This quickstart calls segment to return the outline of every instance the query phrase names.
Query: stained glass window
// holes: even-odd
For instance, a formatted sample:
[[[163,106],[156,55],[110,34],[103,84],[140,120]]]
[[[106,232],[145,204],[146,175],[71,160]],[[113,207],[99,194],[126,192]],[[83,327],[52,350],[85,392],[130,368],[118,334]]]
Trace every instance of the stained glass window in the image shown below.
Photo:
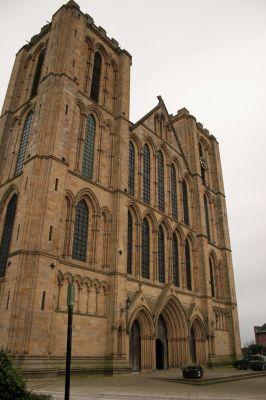
[[[165,255],[164,236],[164,232],[162,226],[160,226],[158,232],[158,274],[159,282],[164,283],[165,281]]]
[[[149,224],[146,218],[145,218],[142,224],[142,277],[147,278],[149,279],[150,275],[150,237]]]
[[[173,263],[173,281],[174,285],[178,287],[179,285],[179,267],[178,248],[178,243],[176,234],[174,234],[173,237],[172,247]]]
[[[83,152],[82,175],[91,179],[92,179],[93,173],[94,156],[95,134],[95,126],[96,128],[95,120],[92,114],[87,117],[86,126],[86,128]]]
[[[91,90],[90,96],[94,101],[98,102],[99,98],[100,84],[101,70],[102,60],[101,56],[99,52],[96,52],[95,54],[94,61],[92,77]]]
[[[11,241],[14,222],[17,204],[17,196],[18,195],[14,194],[11,199],[7,207],[5,219],[2,236],[0,247],[0,277],[4,277],[5,275],[7,262],[9,254],[10,245]]]
[[[187,288],[188,290],[192,290],[192,285],[191,268],[191,262],[190,247],[188,239],[186,239],[185,248],[185,258],[186,274],[186,278]]]
[[[183,180],[182,185],[182,189],[183,205],[184,219],[184,223],[187,225],[189,225],[189,216],[188,199],[187,185],[185,181],[186,180]]]
[[[148,145],[144,145],[143,152],[143,201],[149,204],[150,202],[150,153]]]
[[[130,211],[128,211],[128,236],[127,261],[127,272],[128,274],[132,274],[132,253],[133,239],[133,235],[132,216],[130,212]]]
[[[160,211],[164,212],[165,210],[165,206],[164,187],[164,163],[163,156],[161,151],[160,150],[157,154],[157,159],[158,179],[158,207]]]
[[[15,171],[15,175],[19,174],[23,171],[24,161],[29,140],[31,123],[32,122],[33,112],[31,111],[28,115],[25,121],[23,128],[22,135],[19,148],[17,162]]]
[[[172,163],[171,168],[171,196],[172,214],[173,218],[177,219],[177,194],[176,175],[176,170],[174,165]]]
[[[78,204],[76,210],[75,223],[74,230],[73,245],[72,258],[78,260],[82,261],[86,261],[87,242],[88,230],[88,209],[86,204],[84,200],[81,200]]]
[[[204,194],[204,202],[205,218],[206,231],[208,239],[209,241],[210,239],[210,228],[209,217],[208,202],[207,198]]]
[[[135,151],[134,146],[131,141],[130,143],[129,141],[129,171],[128,182],[128,186],[129,194],[132,196],[134,196],[135,176]]]

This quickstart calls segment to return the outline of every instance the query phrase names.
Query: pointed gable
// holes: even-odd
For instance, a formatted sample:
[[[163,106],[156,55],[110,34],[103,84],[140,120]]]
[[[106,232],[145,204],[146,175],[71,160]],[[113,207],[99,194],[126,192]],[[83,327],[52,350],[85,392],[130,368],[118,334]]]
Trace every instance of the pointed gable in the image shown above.
[[[159,101],[156,107],[155,107],[134,124],[132,125],[131,130],[137,134],[141,129],[142,126],[145,130],[166,142],[173,148],[177,151],[182,158],[188,171],[188,165],[186,159],[176,132],[171,120],[170,116],[164,102],[161,96],[157,96]]]

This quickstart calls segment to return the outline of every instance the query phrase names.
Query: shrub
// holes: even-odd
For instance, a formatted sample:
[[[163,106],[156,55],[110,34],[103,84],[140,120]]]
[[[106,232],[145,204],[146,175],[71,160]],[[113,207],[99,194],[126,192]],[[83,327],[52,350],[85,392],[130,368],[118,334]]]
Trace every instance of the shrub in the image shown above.
[[[26,385],[20,373],[13,367],[12,363],[7,354],[7,352],[0,348],[0,399],[3,400],[48,400],[53,398],[50,396],[34,394],[27,390]]]

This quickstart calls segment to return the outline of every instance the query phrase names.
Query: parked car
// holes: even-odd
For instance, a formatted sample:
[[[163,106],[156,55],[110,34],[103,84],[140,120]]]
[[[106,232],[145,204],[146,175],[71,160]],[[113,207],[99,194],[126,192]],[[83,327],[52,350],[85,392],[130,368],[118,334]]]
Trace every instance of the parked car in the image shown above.
[[[257,357],[263,357],[259,355],[246,355],[245,357],[239,360],[238,360],[234,363],[234,367],[238,369],[239,370],[245,369],[245,370],[251,367],[251,363],[254,361],[257,361]]]
[[[250,368],[253,370],[262,371],[266,370],[266,356],[258,355],[257,356],[253,356],[253,358],[250,362]]]
[[[203,377],[204,371],[203,367],[200,365],[196,363],[194,364],[190,364],[183,367],[183,378],[188,379],[200,379]]]

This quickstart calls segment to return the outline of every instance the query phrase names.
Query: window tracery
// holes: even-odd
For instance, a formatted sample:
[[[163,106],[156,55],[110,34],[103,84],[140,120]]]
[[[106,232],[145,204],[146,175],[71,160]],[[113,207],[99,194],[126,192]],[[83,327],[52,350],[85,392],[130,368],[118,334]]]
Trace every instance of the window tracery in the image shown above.
[[[172,253],[173,265],[173,280],[174,286],[178,287],[179,285],[179,262],[178,247],[178,243],[176,234],[173,235],[172,249],[173,255]]]
[[[186,239],[185,246],[185,258],[186,276],[186,286],[188,290],[192,290],[192,282],[191,265],[191,261],[190,246],[189,241],[190,240]]]
[[[184,219],[184,223],[187,225],[189,225],[189,211],[188,198],[188,194],[187,185],[185,180],[183,180],[182,183],[182,195],[183,205]]]
[[[84,200],[81,200],[78,204],[76,210],[75,222],[74,231],[73,241],[72,258],[81,261],[86,261],[87,244],[88,228],[88,209],[86,204]]]
[[[150,235],[149,224],[146,218],[145,218],[142,224],[142,269],[141,267],[142,273],[142,277],[149,279],[150,277]]]
[[[177,219],[177,194],[176,175],[176,170],[174,165],[172,163],[171,166],[171,197],[172,213],[172,217],[176,219]]]
[[[158,179],[158,207],[160,211],[164,212],[165,210],[165,206],[164,187],[164,163],[163,156],[161,151],[158,151],[157,155],[157,159]]]
[[[33,116],[33,112],[31,111],[26,118],[23,128],[21,140],[17,158],[17,161],[15,171],[15,175],[22,173],[24,165],[24,161],[28,144],[29,140],[30,132]]]
[[[89,115],[87,118],[86,123],[86,127],[84,144],[83,151],[83,152],[82,175],[90,179],[92,179],[93,175],[94,157],[95,136],[96,124],[93,115]]]
[[[5,219],[2,236],[0,247],[0,278],[5,276],[6,269],[9,253],[12,236],[14,222],[15,218],[17,203],[17,194],[14,194],[9,202],[7,207]]]
[[[145,144],[143,150],[143,201],[149,204],[150,202],[150,152],[149,148],[147,144]]]
[[[133,231],[132,216],[129,210],[128,212],[128,240],[127,259],[127,272],[128,274],[132,274],[132,255],[133,237]]]
[[[158,232],[158,274],[159,282],[161,283],[165,283],[165,249],[164,236],[164,232],[162,226],[160,226]]]
[[[131,141],[130,143],[129,141],[129,169],[128,186],[129,194],[132,196],[134,196],[135,183],[135,151],[134,146]]]

